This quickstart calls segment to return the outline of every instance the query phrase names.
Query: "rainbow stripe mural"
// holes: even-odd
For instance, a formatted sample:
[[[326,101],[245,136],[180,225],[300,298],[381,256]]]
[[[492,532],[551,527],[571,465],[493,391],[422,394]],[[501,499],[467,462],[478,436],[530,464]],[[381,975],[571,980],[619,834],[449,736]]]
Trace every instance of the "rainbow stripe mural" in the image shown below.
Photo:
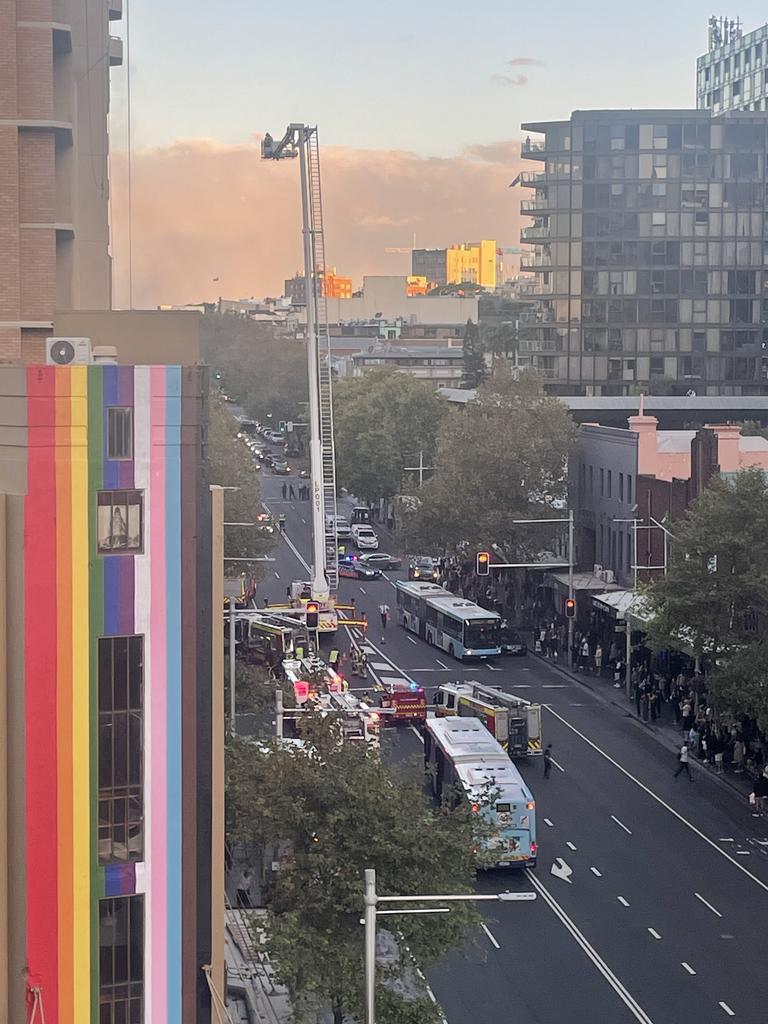
[[[198,905],[206,900],[205,787],[199,788],[205,760],[206,700],[201,701],[195,627],[206,620],[199,596],[205,553],[202,441],[207,376],[203,367],[98,365],[62,367],[36,366],[27,368],[28,490],[25,506],[26,818],[26,893],[28,988],[41,990],[47,1024],[81,1024],[99,1019],[99,898],[144,893],[144,1021],[148,1024],[170,1024],[202,1020],[200,963],[211,943]],[[101,636],[144,635],[144,861],[100,866],[97,839],[98,785],[98,641]],[[138,489],[143,496],[143,550],[136,554],[99,555],[97,548],[97,495],[100,490]],[[116,406],[133,409],[133,458],[118,461],[106,458],[107,408]]]

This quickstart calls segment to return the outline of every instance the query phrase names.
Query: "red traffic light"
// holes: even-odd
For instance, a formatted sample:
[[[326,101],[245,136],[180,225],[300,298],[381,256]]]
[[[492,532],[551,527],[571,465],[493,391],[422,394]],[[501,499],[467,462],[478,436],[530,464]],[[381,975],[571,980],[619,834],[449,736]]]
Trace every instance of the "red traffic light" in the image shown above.
[[[566,617],[571,618],[575,617],[576,607],[576,601],[572,598],[567,598],[565,604],[565,609]]]
[[[488,576],[490,571],[490,553],[487,551],[479,551],[476,556],[476,573],[480,576]]]
[[[319,604],[313,601],[309,601],[306,606],[306,624],[308,628],[313,629],[318,627],[319,615]]]

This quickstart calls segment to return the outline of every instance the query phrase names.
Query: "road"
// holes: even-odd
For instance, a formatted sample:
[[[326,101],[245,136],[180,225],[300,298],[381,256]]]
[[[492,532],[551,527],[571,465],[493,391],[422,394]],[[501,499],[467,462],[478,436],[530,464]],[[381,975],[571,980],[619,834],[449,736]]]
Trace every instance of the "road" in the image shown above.
[[[537,759],[521,768],[536,798],[540,849],[537,869],[524,875],[498,871],[480,876],[477,890],[536,889],[539,898],[531,904],[481,904],[487,925],[471,947],[428,972],[429,982],[450,1023],[496,1024],[503,1019],[531,1024],[632,1024],[707,1024],[731,1020],[749,1024],[768,1022],[768,972],[764,971],[762,930],[768,913],[768,837],[764,826],[729,788],[694,766],[694,781],[673,777],[674,756],[642,725],[564,673],[532,656],[464,666],[391,624],[381,641],[377,608],[381,601],[395,605],[392,579],[362,583],[345,579],[339,588],[342,602],[352,597],[369,618],[370,663],[377,675],[413,677],[431,693],[442,681],[477,679],[545,704],[545,742],[552,742],[556,768],[545,781]],[[286,536],[279,544],[262,594],[276,602],[292,579],[307,577],[300,560],[310,561],[309,504],[280,501],[281,478],[263,474],[263,500],[275,513],[286,512]],[[391,731],[395,757],[419,756],[421,740],[415,730]],[[550,871],[556,862],[562,869],[558,876]]]

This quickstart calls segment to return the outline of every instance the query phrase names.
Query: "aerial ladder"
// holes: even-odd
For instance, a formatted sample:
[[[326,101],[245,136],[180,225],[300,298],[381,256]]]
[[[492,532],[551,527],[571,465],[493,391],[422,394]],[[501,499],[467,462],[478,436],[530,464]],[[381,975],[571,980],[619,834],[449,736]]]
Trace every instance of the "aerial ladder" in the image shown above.
[[[267,132],[261,144],[262,158],[279,160],[298,157],[300,169],[306,310],[309,399],[310,463],[312,494],[313,557],[312,598],[322,603],[332,603],[338,586],[338,554],[336,484],[330,340],[325,293],[326,264],[318,135],[316,127],[294,123],[289,125],[282,139],[276,142]]]

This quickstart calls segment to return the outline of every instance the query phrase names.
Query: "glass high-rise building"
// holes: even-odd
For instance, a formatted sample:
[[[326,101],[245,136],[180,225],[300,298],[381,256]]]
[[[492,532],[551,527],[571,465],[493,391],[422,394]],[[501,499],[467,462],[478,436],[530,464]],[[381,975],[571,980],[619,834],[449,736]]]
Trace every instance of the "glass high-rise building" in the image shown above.
[[[744,35],[740,22],[712,16],[708,22],[708,51],[697,59],[697,80],[696,84],[697,108],[708,110],[714,114],[730,111],[768,111],[768,24]]]
[[[525,124],[524,158],[540,162],[541,170],[521,176],[532,195],[520,207],[533,223],[522,230],[522,241],[533,246],[531,255],[523,258],[522,269],[535,272],[539,302],[535,313],[520,326],[520,360],[539,369],[552,393],[622,395],[642,390],[674,394],[768,394],[768,296],[764,299],[768,245],[766,234],[768,115],[735,113],[714,116],[703,110],[574,111],[568,121]]]

